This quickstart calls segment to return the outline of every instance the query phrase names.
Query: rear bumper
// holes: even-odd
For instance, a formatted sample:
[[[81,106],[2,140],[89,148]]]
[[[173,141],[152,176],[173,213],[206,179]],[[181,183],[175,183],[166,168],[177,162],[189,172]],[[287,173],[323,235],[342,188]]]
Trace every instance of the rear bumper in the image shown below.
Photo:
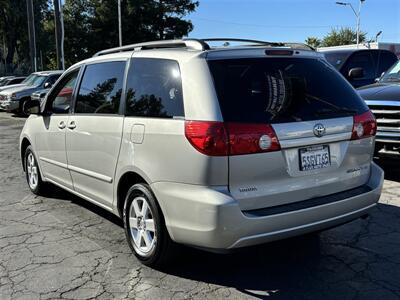
[[[213,188],[184,184],[161,182],[153,183],[152,187],[163,211],[167,227],[172,239],[179,243],[187,244],[199,247],[214,249],[230,249],[254,245],[303,234],[328,228],[345,223],[366,214],[378,201],[381,193],[384,173],[376,164],[372,163],[370,178],[366,185],[366,189],[361,189],[359,194],[335,201],[321,201],[325,204],[283,212],[280,212],[263,216],[262,214],[252,215],[241,211],[238,204],[230,195],[226,188]]]

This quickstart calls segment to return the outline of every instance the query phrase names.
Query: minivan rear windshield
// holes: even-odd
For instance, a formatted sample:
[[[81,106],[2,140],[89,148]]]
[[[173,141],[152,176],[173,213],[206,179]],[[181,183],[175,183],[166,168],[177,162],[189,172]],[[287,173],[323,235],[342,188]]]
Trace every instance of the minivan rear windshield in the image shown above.
[[[216,90],[224,120],[228,122],[263,123],[277,123],[303,121],[333,118],[356,115],[367,111],[368,107],[344,78],[335,71],[331,65],[324,60],[305,58],[247,58],[241,59],[209,60],[208,63],[213,76]]]

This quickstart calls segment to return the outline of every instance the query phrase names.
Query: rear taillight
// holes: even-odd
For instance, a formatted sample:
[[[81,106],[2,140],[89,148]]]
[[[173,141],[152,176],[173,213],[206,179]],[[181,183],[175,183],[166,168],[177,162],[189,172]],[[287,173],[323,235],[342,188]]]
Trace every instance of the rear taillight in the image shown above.
[[[280,145],[278,139],[272,126],[264,124],[251,124],[231,123],[227,123],[226,125],[229,138],[230,155],[238,155],[255,153],[268,152],[280,150]]]
[[[202,153],[206,155],[213,156],[224,156],[228,155],[228,140],[226,130],[223,122],[199,121],[185,121],[185,136],[195,149]]]
[[[190,143],[200,152],[207,155],[212,156],[241,155],[255,153],[268,152],[280,150],[280,144],[272,126],[264,124],[253,124],[231,123],[200,121],[186,121],[185,126],[185,134]]]
[[[376,120],[374,116],[371,111],[368,111],[360,115],[357,115],[353,117],[354,122],[353,125],[353,129],[351,139],[354,140],[370,137],[375,135],[376,133],[377,127]]]

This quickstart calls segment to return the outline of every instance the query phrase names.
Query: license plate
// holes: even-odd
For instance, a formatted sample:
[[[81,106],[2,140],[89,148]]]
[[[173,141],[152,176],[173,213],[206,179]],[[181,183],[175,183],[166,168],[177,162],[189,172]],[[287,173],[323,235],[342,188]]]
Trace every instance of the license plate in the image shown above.
[[[302,171],[306,171],[325,168],[331,165],[330,158],[330,153],[328,145],[323,145],[319,146],[303,148],[299,149],[300,169]]]

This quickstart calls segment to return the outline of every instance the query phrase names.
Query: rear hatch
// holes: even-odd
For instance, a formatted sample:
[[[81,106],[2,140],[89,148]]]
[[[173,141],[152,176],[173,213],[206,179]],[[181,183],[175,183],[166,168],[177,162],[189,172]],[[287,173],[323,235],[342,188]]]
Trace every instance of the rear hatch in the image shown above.
[[[213,78],[231,149],[229,157],[229,188],[232,195],[239,203],[242,210],[250,210],[286,204],[332,194],[362,186],[368,180],[374,144],[373,136],[376,129],[376,124],[368,108],[354,90],[338,72],[322,58],[294,57],[292,51],[290,56],[254,58],[213,59],[208,61]]]

